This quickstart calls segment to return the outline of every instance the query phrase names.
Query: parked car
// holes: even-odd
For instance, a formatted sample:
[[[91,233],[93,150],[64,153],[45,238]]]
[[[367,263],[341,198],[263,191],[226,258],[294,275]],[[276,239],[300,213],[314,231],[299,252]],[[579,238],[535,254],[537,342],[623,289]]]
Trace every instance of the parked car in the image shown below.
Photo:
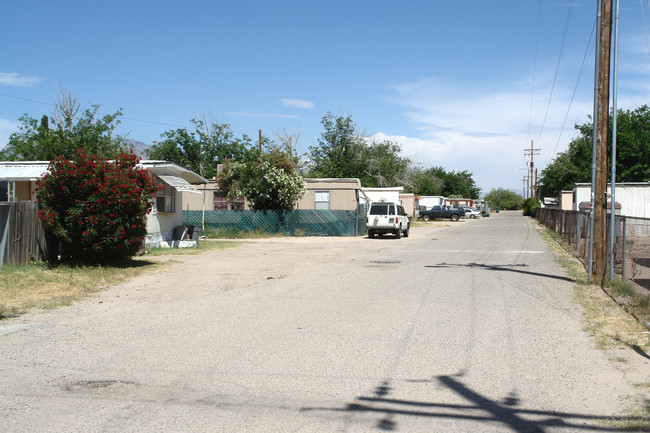
[[[469,218],[474,219],[480,217],[480,212],[473,208],[469,207],[464,209],[465,211],[465,216]]]
[[[369,237],[373,238],[376,235],[391,234],[395,234],[396,238],[408,237],[410,229],[410,221],[404,209],[401,205],[391,202],[371,202],[367,216],[367,228]]]
[[[426,221],[437,219],[444,219],[448,218],[453,221],[457,221],[461,218],[465,218],[465,212],[463,209],[453,208],[446,206],[435,206],[430,209],[426,210],[419,211],[419,217]]]

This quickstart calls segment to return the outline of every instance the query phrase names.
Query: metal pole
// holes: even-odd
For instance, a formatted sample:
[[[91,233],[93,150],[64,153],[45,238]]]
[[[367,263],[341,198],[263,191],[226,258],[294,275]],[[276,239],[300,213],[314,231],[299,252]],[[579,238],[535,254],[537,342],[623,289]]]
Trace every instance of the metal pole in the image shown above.
[[[598,95],[599,91],[598,85],[599,69],[600,35],[601,7],[601,2],[597,0],[596,45],[594,91],[593,125],[592,138],[592,170],[590,207],[589,230],[589,242],[588,265],[588,283],[591,283],[591,279],[593,266],[593,249],[594,215],[595,179],[596,175],[596,144]]]
[[[619,13],[619,0],[616,0],[614,4],[614,13],[615,17],[614,26],[613,61],[614,65],[613,72],[613,112],[612,135],[611,177],[610,222],[610,279],[614,280],[614,262],[615,240],[615,205],[616,161],[617,127],[617,87],[618,65],[618,35]]]

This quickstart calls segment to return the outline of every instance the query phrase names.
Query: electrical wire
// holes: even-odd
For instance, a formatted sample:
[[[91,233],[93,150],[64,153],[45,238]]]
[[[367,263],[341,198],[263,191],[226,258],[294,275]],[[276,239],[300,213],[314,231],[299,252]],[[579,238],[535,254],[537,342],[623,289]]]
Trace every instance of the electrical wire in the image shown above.
[[[592,30],[583,59],[582,63],[571,98],[563,120],[562,126],[560,129],[556,144],[552,155],[550,161],[552,161],[556,154],[559,143],[566,124],[567,119],[573,102],[580,82],[582,77],[587,60],[588,55],[591,51],[591,47],[596,27],[596,20],[594,20],[594,24]]]
[[[557,81],[558,74],[563,52],[565,45],[571,16],[574,6],[574,1],[572,0],[569,6],[569,10],[567,14],[567,18],[565,24],[561,46],[559,55],[553,82],[547,105],[545,114],[544,119],[541,126],[537,141],[539,143],[542,134],[544,130],[554,91],[555,86]]]
[[[536,38],[536,45],[534,62],[533,69],[533,77],[531,93],[530,109],[529,118],[528,131],[528,135],[530,138],[530,133],[532,121],[533,105],[535,90],[536,73],[538,56],[539,48],[540,33],[541,23],[542,1],[543,0],[539,0],[538,18],[538,22]]]
[[[643,3],[643,0],[639,0],[641,8],[641,13],[643,20],[644,27],[646,40],[646,43],[648,47],[648,51],[650,54],[650,39],[648,35],[648,31],[645,14]],[[650,0],[648,0],[648,5],[650,9]]]

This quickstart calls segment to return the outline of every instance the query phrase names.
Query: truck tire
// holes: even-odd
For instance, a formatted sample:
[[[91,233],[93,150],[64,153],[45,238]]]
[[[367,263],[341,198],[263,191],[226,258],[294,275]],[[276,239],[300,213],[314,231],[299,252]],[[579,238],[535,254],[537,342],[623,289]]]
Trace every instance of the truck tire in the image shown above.
[[[409,237],[410,225],[409,225],[405,231],[404,230],[403,237]]]
[[[424,221],[428,221],[430,220],[430,216],[427,214],[426,214],[422,216],[422,218]]]
[[[452,214],[451,216],[451,220],[455,222],[459,220],[459,215],[455,214]]]
[[[395,235],[397,239],[400,239],[402,234],[401,229],[401,224],[396,230]]]

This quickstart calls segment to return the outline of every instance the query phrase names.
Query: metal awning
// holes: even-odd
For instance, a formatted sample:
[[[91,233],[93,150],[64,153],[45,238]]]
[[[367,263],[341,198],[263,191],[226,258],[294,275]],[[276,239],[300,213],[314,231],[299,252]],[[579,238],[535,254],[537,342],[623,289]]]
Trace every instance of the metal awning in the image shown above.
[[[0,165],[0,181],[18,182],[25,181],[36,181],[48,172],[49,162],[2,162]]]
[[[191,192],[200,194],[202,192],[197,190],[194,186],[181,177],[173,175],[167,174],[156,174],[162,181],[175,189],[180,192]]]

